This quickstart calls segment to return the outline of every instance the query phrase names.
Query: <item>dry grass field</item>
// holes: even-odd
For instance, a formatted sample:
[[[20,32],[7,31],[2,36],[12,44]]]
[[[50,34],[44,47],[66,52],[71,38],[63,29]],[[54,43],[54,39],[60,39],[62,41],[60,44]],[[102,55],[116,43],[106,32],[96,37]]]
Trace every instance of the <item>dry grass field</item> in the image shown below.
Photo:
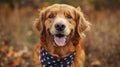
[[[18,9],[17,5],[14,10],[10,10],[7,6],[7,5],[3,7],[5,8],[0,9],[0,67],[34,67],[32,60],[31,60],[34,47],[37,42],[39,38],[39,34],[33,29],[33,22],[36,17],[38,17],[38,13],[37,9],[34,9],[30,7],[26,7],[24,8]],[[86,54],[86,60],[85,67],[120,67],[120,10],[114,10],[112,11],[107,9],[103,9],[98,11],[93,10],[83,11],[85,13],[85,17],[89,20],[91,24],[91,28],[90,30],[86,32],[86,36],[84,46]]]

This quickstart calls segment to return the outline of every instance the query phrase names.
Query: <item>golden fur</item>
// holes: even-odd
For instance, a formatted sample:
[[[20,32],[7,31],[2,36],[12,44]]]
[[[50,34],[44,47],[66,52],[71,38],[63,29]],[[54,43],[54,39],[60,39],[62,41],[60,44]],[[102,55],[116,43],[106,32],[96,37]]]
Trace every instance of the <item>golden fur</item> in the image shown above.
[[[89,29],[89,24],[84,17],[82,12],[81,11],[79,7],[77,8],[75,8],[71,6],[63,4],[55,4],[53,5],[48,7],[44,9],[40,10],[39,18],[37,18],[34,25],[36,27],[39,32],[40,36],[40,40],[35,49],[34,53],[34,57],[33,59],[35,63],[36,67],[41,67],[41,66],[38,56],[39,56],[39,52],[40,48],[41,47],[45,48],[46,51],[52,55],[57,57],[59,58],[64,57],[70,54],[75,51],[76,51],[76,53],[74,61],[71,65],[71,67],[83,67],[83,66],[85,59],[85,55],[84,50],[82,46],[83,45],[82,40],[82,39],[84,36],[84,32],[88,27]],[[66,45],[61,47],[57,46],[54,45],[50,37],[48,30],[50,30],[51,33],[54,34],[54,29],[53,25],[58,21],[59,21],[61,17],[62,19],[66,21],[65,22],[66,26],[65,35],[68,35],[71,31],[69,30],[72,30],[72,32],[71,36],[69,40],[66,44]],[[52,15],[52,18],[48,18],[49,15]],[[71,18],[67,17],[69,16],[73,17]]]

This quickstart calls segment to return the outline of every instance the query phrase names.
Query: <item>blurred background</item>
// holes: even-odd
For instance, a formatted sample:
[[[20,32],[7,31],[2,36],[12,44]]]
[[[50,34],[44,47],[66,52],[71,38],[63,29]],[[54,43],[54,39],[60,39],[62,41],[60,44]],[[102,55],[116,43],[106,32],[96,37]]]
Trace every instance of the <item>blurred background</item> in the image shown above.
[[[31,59],[33,54],[33,50],[35,46],[39,39],[39,35],[33,28],[33,21],[37,18],[39,13],[38,9],[41,8],[51,5],[55,3],[62,3],[71,5],[76,7],[79,6],[80,6],[82,10],[85,15],[86,19],[89,20],[92,25],[91,26],[91,30],[87,32],[86,33],[85,43],[84,46],[86,54],[86,58],[85,67],[120,67],[120,0],[0,0],[0,67],[34,67],[34,65]]]

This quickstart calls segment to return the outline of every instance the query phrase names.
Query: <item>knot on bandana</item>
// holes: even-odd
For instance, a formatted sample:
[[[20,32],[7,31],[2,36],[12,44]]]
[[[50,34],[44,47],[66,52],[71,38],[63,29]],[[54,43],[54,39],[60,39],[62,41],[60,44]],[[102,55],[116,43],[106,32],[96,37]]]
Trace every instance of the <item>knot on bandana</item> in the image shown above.
[[[54,57],[47,52],[44,48],[41,48],[41,51],[39,56],[41,56],[40,62],[41,60],[42,67],[70,67],[70,66],[72,63],[74,59],[76,53],[74,52],[69,55],[69,56],[62,58],[58,58]]]

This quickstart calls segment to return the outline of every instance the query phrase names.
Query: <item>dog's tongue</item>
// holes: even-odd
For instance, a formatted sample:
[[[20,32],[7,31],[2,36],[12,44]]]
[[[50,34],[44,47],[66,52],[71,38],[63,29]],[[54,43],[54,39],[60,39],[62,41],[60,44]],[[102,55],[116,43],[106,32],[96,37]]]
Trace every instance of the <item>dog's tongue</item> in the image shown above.
[[[54,40],[58,47],[59,46],[64,46],[65,45],[66,37],[67,36],[62,37],[58,37],[54,36]]]

